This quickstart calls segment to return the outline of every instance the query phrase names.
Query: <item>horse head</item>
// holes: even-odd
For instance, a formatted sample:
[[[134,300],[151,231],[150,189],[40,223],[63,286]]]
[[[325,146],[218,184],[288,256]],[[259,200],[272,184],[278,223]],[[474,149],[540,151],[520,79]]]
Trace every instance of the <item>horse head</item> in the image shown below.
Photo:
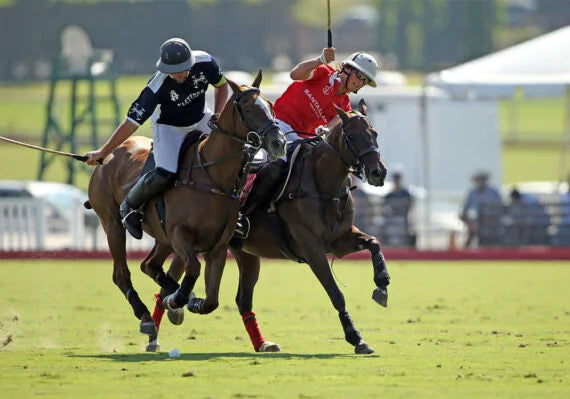
[[[272,103],[261,95],[259,88],[262,76],[261,69],[251,86],[241,86],[229,79],[226,79],[233,92],[233,96],[227,104],[222,113],[216,122],[219,127],[226,130],[233,131],[238,138],[245,140],[250,144],[258,148],[264,148],[267,152],[270,159],[273,160],[280,158],[285,154],[285,149],[286,141],[284,135],[280,130],[275,120],[275,116]]]
[[[366,115],[353,111],[349,114],[340,108],[335,106],[337,112],[341,119],[340,123],[336,125],[330,135],[338,134],[341,141],[340,146],[343,159],[352,172],[361,178],[365,176],[367,181],[374,186],[383,186],[387,173],[387,169],[383,163],[378,149],[377,138],[378,134],[371,125]]]

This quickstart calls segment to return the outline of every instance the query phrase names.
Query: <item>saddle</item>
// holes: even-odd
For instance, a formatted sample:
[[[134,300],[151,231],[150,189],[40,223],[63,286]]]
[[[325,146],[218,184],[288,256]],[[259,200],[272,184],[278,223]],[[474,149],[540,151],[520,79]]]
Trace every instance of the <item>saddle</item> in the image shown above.
[[[182,144],[180,151],[182,153],[195,144],[204,140],[207,136],[198,130],[187,133]],[[155,203],[155,207],[160,220],[160,222],[164,232],[166,233],[166,208],[163,195],[162,193],[154,197]],[[140,178],[152,170],[156,167],[152,143],[151,148],[146,161],[138,178]],[[179,172],[181,164],[179,159],[178,169],[177,174]],[[129,187],[136,183],[136,181],[129,183]]]
[[[268,192],[266,200],[270,204],[266,209],[266,216],[264,219],[267,224],[268,229],[271,233],[275,242],[284,256],[299,263],[306,263],[306,261],[297,255],[291,250],[289,241],[284,222],[277,212],[277,206],[283,196],[299,154],[304,144],[314,145],[322,139],[319,138],[306,139],[298,140],[287,146],[287,158],[286,173],[282,173],[274,184],[276,185],[275,190]],[[239,218],[236,240],[231,243],[234,247],[239,248],[241,244],[240,240],[246,238],[249,232],[249,221],[245,218]],[[253,176],[244,189],[244,195],[247,196],[252,189],[255,190],[255,185],[256,175]],[[240,226],[240,224],[246,224],[246,226]]]

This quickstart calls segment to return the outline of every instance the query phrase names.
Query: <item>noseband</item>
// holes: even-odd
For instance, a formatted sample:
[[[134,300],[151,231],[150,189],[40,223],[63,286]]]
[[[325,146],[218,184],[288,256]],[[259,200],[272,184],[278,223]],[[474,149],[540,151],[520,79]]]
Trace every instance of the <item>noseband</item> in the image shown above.
[[[353,159],[349,162],[346,162],[341,153],[334,148],[328,141],[324,141],[333,151],[345,165],[350,172],[355,175],[363,181],[365,180],[365,174],[364,172],[365,166],[361,160],[362,157],[371,152],[378,152],[375,143],[359,151],[357,151],[347,134],[345,129],[351,121],[359,119],[364,119],[369,127],[370,125],[366,117],[362,115],[356,114],[348,119],[346,123],[341,121],[340,128],[344,143],[352,155]]]

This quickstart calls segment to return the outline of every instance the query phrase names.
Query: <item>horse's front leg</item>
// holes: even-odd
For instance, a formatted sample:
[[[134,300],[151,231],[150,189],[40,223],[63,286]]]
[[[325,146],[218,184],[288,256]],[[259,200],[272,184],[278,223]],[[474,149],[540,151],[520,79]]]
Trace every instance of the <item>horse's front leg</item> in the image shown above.
[[[352,230],[335,240],[331,245],[331,252],[336,256],[340,258],[348,254],[360,251],[367,248],[371,254],[374,273],[374,281],[377,287],[373,292],[372,299],[381,305],[387,308],[387,301],[388,297],[387,288],[390,282],[390,278],[384,257],[381,251],[381,247],[379,241],[374,237],[360,231],[356,226],[352,226]]]
[[[180,308],[187,304],[190,298],[191,293],[200,274],[201,265],[193,248],[194,241],[193,236],[188,229],[182,226],[177,226],[173,231],[171,235],[171,243],[172,247],[181,260],[185,267],[185,272],[183,280],[177,290],[172,294],[166,296],[163,300],[164,306],[170,310]]]
[[[205,265],[205,288],[206,296],[204,299],[193,296],[190,299],[187,306],[189,311],[194,313],[205,314],[213,312],[219,305],[219,290],[227,255],[227,245],[220,245],[215,248],[204,255]]]
[[[238,289],[236,297],[236,303],[251,342],[256,352],[280,352],[281,348],[278,344],[265,340],[260,331],[255,313],[252,311],[253,297],[254,289],[259,277],[260,267],[260,260],[258,256],[252,255],[244,252],[231,249],[239,269],[239,280]]]
[[[360,354],[369,354],[375,351],[367,342],[363,340],[360,333],[356,328],[347,310],[344,297],[334,279],[327,259],[325,250],[322,246],[322,240],[314,238],[306,238],[303,243],[304,247],[302,256],[306,259],[313,272],[320,282],[326,291],[333,305],[338,312],[340,320],[345,336],[346,341],[355,347],[355,353]],[[303,237],[310,237],[306,231]]]

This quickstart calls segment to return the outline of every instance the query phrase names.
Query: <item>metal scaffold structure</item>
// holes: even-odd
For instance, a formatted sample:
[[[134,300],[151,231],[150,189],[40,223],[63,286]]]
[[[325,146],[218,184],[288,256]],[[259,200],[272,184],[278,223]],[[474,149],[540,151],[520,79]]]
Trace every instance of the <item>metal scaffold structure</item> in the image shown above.
[[[46,106],[46,120],[42,140],[42,147],[54,148],[59,151],[80,152],[78,132],[85,125],[90,132],[85,138],[85,143],[94,148],[99,146],[98,131],[101,124],[117,126],[119,122],[119,104],[116,87],[116,75],[113,68],[113,51],[104,49],[100,50],[92,49],[89,38],[83,30],[75,25],[65,28],[61,36],[62,48],[62,55],[53,60],[49,91]],[[65,181],[69,184],[74,184],[77,170],[84,166],[70,158],[66,159],[42,151],[38,175],[38,180],[43,180],[47,170],[56,158],[66,163],[67,177]],[[62,99],[58,92],[69,87],[69,98],[62,104],[69,106],[67,113],[61,116],[58,109]],[[101,117],[98,110],[102,105],[111,109],[104,115],[111,115],[105,119]],[[98,95],[97,90],[102,84],[106,86],[106,95]],[[68,119],[68,123],[63,123],[63,119]]]

